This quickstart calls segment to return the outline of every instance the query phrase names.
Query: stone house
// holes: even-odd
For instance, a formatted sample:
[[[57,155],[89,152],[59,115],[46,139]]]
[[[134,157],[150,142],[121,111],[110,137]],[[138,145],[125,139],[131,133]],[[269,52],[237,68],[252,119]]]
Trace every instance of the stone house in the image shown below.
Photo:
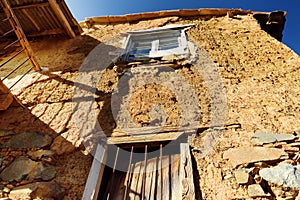
[[[20,72],[15,71],[3,82],[8,88],[13,85],[10,92],[17,101],[0,112],[0,197],[14,199],[22,198],[83,199],[107,198],[112,199],[134,198],[159,199],[247,199],[251,198],[282,199],[296,198],[300,186],[280,184],[278,180],[269,179],[265,171],[284,166],[297,172],[299,144],[299,79],[299,56],[281,42],[286,12],[263,13],[233,9],[206,9],[163,11],[159,12],[88,18],[78,26],[70,17],[64,6],[60,5],[69,24],[62,23],[58,32],[49,31],[47,35],[33,35],[41,32],[25,30],[24,34],[28,39],[28,44],[42,71],[28,71],[32,63]],[[0,71],[2,78],[26,58],[28,54],[20,54]],[[21,49],[14,43],[12,49],[1,52],[1,65]],[[7,46],[15,37],[6,37],[1,46]],[[58,12],[53,12],[51,17],[60,16]]]

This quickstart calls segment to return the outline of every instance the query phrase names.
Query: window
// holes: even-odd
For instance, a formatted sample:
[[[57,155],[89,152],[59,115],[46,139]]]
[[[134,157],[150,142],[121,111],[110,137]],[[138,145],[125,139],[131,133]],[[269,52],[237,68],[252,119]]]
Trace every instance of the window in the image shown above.
[[[125,45],[125,50],[124,54],[125,60],[129,61],[145,59],[162,57],[170,55],[179,55],[188,54],[189,52],[188,44],[186,34],[186,30],[193,25],[180,25],[178,26],[168,27],[164,27],[155,29],[151,29],[139,31],[132,31],[127,33],[127,37]]]

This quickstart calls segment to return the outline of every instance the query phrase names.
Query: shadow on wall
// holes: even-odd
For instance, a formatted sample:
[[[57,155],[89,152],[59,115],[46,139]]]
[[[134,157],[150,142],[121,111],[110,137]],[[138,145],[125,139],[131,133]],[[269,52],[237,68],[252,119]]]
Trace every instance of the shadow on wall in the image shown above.
[[[42,193],[33,190],[31,195],[39,195],[37,197],[61,199],[62,196],[71,194],[76,197],[80,198],[84,188],[79,188],[71,189],[79,183],[84,184],[87,178],[89,168],[92,160],[90,155],[85,155],[77,148],[68,141],[59,133],[51,128],[52,122],[56,120],[60,111],[55,112],[54,107],[46,107],[42,111],[42,106],[38,105],[30,109],[21,107],[10,107],[8,110],[0,112],[0,145],[1,149],[0,154],[1,159],[0,168],[0,185],[6,186],[8,184],[15,186],[10,193],[10,197],[14,198],[18,188],[22,187],[29,188],[33,187],[32,183],[36,184],[38,189],[48,184],[50,185],[55,183],[56,190]],[[33,109],[41,109],[39,114],[37,110],[33,114]],[[53,115],[48,114],[53,111]],[[26,195],[22,193],[18,195]]]

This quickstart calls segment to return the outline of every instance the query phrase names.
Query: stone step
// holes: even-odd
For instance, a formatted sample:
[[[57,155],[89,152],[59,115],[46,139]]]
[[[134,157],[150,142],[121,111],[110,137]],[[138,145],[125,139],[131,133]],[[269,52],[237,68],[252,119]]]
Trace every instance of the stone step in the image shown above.
[[[0,110],[7,110],[8,107],[12,104],[14,99],[12,94],[8,93],[9,94],[0,94]]]

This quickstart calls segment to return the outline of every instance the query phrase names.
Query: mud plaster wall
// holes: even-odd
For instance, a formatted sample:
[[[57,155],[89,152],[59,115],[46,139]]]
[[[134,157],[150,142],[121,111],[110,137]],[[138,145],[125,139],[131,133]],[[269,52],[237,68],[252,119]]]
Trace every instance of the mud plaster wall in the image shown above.
[[[31,74],[32,81],[34,76],[40,81],[33,81],[25,89],[16,91],[17,95],[28,109],[16,108],[12,107],[8,111],[0,113],[0,129],[13,130],[16,134],[26,131],[32,131],[48,134],[53,138],[54,143],[44,149],[53,149],[57,155],[56,169],[58,174],[55,179],[66,192],[65,200],[81,197],[91,162],[91,156],[87,155],[81,143],[81,139],[72,118],[72,112],[73,104],[72,100],[73,84],[79,68],[85,56],[97,45],[115,34],[129,30],[150,28],[171,23],[193,23],[197,25],[188,32],[190,38],[208,52],[215,63],[225,87],[227,98],[226,123],[242,123],[242,129],[223,131],[217,144],[211,154],[201,159],[194,153],[200,177],[199,184],[201,188],[203,199],[223,199],[247,196],[244,188],[238,188],[233,180],[222,180],[222,174],[226,173],[229,164],[222,159],[222,152],[229,148],[247,145],[253,132],[260,131],[290,133],[299,127],[300,110],[299,82],[300,78],[299,67],[299,56],[287,47],[261,30],[255,19],[251,15],[247,16],[240,16],[236,19],[224,17],[206,20],[170,18],[144,21],[135,24],[103,25],[96,25],[89,29],[85,29],[85,35],[71,40],[67,40],[56,38],[32,42],[33,47],[42,66],[48,67],[55,74],[41,76],[37,74]],[[108,133],[116,127],[110,113],[110,94],[116,86],[118,79],[117,73],[111,69],[107,69],[98,85],[98,102],[99,122]],[[208,104],[209,98],[200,74],[191,67],[178,70],[190,83],[198,96],[204,124],[209,122],[210,109]],[[1,154],[3,158],[2,166],[5,167],[20,155],[26,155],[27,149],[2,149]],[[147,120],[147,103],[152,104],[149,98],[144,98],[145,104],[144,113],[137,117],[138,120]],[[171,95],[166,91],[165,99],[159,99],[167,104],[172,104]],[[175,115],[178,111],[175,102],[169,115],[175,114],[169,119],[177,119]],[[149,89],[155,95],[153,91],[164,92],[155,86],[143,89],[145,95]],[[201,146],[201,137],[195,139],[193,146]],[[1,142],[5,142],[9,137],[1,138]],[[13,183],[20,186],[26,183]],[[133,99],[138,104],[141,100]]]

